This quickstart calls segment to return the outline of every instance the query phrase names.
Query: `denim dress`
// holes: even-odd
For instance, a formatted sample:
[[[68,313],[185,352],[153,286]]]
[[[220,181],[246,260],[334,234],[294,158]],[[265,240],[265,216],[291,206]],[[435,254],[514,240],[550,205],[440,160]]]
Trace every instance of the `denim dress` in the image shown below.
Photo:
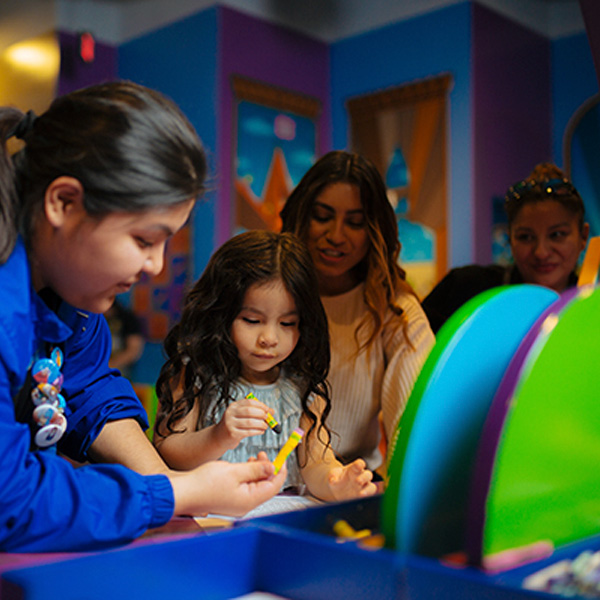
[[[261,435],[250,436],[242,439],[236,448],[227,451],[220,459],[230,462],[245,462],[251,457],[256,457],[259,451],[265,451],[269,460],[273,461],[282,447],[295,429],[299,426],[302,409],[299,392],[293,381],[281,375],[275,383],[267,385],[253,385],[242,379],[238,380],[233,388],[232,393],[235,400],[241,400],[251,393],[260,401],[273,410],[273,415],[283,430],[278,434],[269,428]],[[296,488],[295,493],[304,494],[304,484],[301,475],[296,450],[286,460],[288,475],[283,488]],[[216,424],[222,419],[226,407],[220,406],[214,419],[209,417],[204,423],[204,427]],[[211,416],[212,406],[207,413]]]

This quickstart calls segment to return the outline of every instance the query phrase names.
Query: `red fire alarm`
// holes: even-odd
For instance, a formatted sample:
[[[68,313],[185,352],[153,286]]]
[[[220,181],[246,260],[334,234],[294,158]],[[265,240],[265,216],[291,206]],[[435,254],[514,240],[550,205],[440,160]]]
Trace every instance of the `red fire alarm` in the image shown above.
[[[88,32],[84,32],[79,35],[79,53],[82,60],[86,63],[92,63],[95,58],[95,42],[94,38],[92,34]]]

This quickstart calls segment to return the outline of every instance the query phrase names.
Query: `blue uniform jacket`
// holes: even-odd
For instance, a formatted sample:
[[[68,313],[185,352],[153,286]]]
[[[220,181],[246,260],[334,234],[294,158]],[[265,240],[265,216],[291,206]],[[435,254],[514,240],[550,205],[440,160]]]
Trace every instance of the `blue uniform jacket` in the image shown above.
[[[57,446],[60,451],[78,461],[87,461],[87,451],[107,421],[133,417],[147,428],[146,415],[129,382],[108,367],[111,339],[104,316],[77,310],[62,302],[55,314],[31,287],[29,266],[23,242],[20,238],[9,260],[0,267],[0,550],[33,552],[50,551],[93,550],[128,541],[142,534],[147,528],[162,525],[173,515],[174,502],[171,484],[164,475],[142,476],[120,465],[93,465],[75,468],[64,459],[49,451],[30,451],[30,433],[28,425],[17,422],[13,400],[24,384],[28,370],[35,358],[47,355],[47,345],[60,345],[65,356],[62,371],[64,375],[63,394],[66,400],[67,431]]]

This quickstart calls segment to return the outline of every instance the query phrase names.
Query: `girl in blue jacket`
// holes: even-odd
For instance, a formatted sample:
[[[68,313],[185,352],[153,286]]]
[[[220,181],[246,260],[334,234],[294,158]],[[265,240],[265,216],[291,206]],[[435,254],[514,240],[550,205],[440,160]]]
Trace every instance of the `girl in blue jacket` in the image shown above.
[[[0,108],[0,382],[0,551],[45,551],[92,550],[134,539],[150,527],[162,525],[174,514],[243,514],[279,491],[286,474],[274,476],[272,464],[264,460],[239,465],[211,462],[189,472],[173,472],[166,467],[144,434],[147,418],[129,383],[107,365],[111,347],[110,333],[103,315],[118,294],[127,291],[145,273],[152,275],[161,272],[166,241],[186,222],[203,188],[206,163],[202,145],[189,122],[172,102],[152,90],[127,82],[113,82],[83,89],[56,99],[41,117],[12,108]],[[6,140],[14,136],[24,141],[23,148],[11,157],[6,150]],[[77,461],[93,463],[76,469],[55,450]]]

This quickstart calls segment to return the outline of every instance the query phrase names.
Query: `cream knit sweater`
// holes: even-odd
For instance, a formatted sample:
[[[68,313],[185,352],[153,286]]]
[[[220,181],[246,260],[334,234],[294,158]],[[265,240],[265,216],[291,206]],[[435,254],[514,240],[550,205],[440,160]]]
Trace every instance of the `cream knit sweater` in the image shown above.
[[[347,292],[334,297],[321,297],[328,319],[331,342],[331,366],[328,380],[331,387],[332,407],[327,423],[332,432],[332,445],[335,452],[346,462],[362,456],[369,468],[374,470],[384,462],[379,450],[380,432],[378,416],[381,411],[387,441],[391,440],[416,379],[435,340],[427,319],[416,297],[407,293],[400,294],[396,302],[404,311],[408,326],[393,327],[391,321],[398,319],[389,310],[382,331],[369,350],[364,350],[356,354],[355,330],[367,309],[363,299],[364,283]]]

